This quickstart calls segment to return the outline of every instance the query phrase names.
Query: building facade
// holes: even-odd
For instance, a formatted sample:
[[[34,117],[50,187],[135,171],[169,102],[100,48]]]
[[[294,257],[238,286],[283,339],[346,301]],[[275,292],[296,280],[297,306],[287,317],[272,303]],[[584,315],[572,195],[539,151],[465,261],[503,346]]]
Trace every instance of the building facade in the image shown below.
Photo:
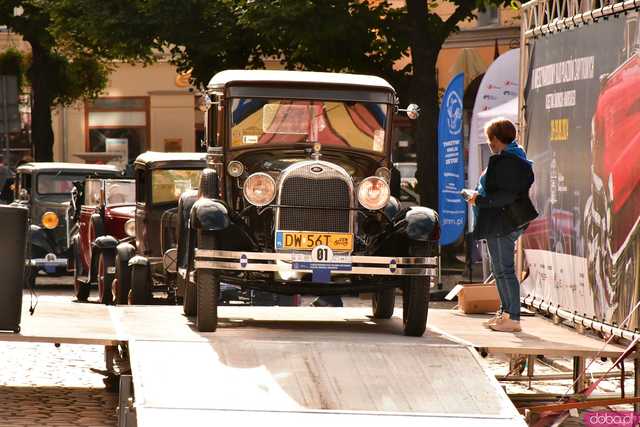
[[[130,163],[139,154],[147,150],[162,151],[196,151],[197,134],[201,131],[203,119],[196,107],[196,97],[193,88],[188,87],[177,73],[175,67],[164,60],[148,66],[117,64],[110,76],[107,88],[99,97],[93,100],[79,101],[69,107],[59,107],[54,111],[53,120],[55,140],[54,147],[56,160],[67,161],[100,161],[98,156],[93,157],[88,153],[116,152],[122,153]]]

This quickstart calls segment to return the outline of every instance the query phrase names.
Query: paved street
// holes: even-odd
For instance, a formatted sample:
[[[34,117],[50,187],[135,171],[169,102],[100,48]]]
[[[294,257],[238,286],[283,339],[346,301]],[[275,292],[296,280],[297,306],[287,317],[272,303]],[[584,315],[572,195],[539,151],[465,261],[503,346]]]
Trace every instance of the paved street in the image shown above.
[[[14,343],[0,342],[0,403],[3,409],[0,413],[0,426],[116,426],[116,416],[117,394],[106,391],[100,374],[92,372],[91,368],[104,369],[104,356],[103,347],[90,345],[64,345],[57,347],[51,344],[29,343]],[[38,300],[71,300],[71,287],[56,286],[38,290]],[[70,283],[69,278],[39,279],[40,284],[56,282]],[[28,292],[23,298],[29,298]]]

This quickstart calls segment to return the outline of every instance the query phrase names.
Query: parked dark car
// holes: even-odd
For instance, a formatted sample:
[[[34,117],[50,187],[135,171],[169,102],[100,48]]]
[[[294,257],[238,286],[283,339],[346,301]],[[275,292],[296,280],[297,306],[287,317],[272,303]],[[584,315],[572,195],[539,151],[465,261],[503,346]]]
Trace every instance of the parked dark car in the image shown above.
[[[70,239],[73,253],[74,287],[76,296],[79,301],[86,301],[89,295],[90,285],[96,282],[98,289],[98,301],[107,305],[113,301],[112,283],[115,276],[115,245],[121,241],[130,240],[135,236],[134,224],[135,208],[135,181],[122,179],[96,179],[92,178],[76,184],[71,203],[69,223],[73,224]]]
[[[217,326],[217,306],[221,283],[285,294],[336,295],[373,292],[373,317],[388,318],[393,315],[396,288],[402,289],[404,334],[420,337],[425,331],[431,278],[436,275],[439,228],[437,212],[419,205],[401,209],[397,200],[390,195],[391,119],[398,109],[395,91],[384,79],[370,76],[307,72],[242,70],[220,72],[208,84],[211,107],[207,114],[208,157],[197,197],[181,200],[180,216],[187,219],[180,226],[188,226],[188,256],[179,259],[181,277],[185,282],[185,312],[195,312],[198,331],[214,331]],[[417,105],[403,111],[417,118]]]
[[[15,203],[28,206],[30,213],[30,243],[29,248],[30,270],[27,276],[32,286],[35,282],[35,278],[39,271],[43,271],[49,274],[65,274],[71,253],[68,238],[68,225],[66,221],[66,213],[75,181],[83,181],[88,177],[112,178],[121,176],[121,172],[117,167],[110,165],[94,165],[90,164],[34,162],[21,165],[17,170],[14,189],[15,193]]]
[[[118,304],[152,304],[154,292],[165,292],[170,303],[176,303],[181,293],[176,280],[178,233],[177,205],[181,195],[185,193],[192,193],[198,186],[203,168],[206,164],[205,153],[176,153],[146,152],[137,157],[134,163],[135,193],[135,217],[133,227],[135,239],[118,244],[113,242],[115,265],[115,279],[113,285],[115,300]]]

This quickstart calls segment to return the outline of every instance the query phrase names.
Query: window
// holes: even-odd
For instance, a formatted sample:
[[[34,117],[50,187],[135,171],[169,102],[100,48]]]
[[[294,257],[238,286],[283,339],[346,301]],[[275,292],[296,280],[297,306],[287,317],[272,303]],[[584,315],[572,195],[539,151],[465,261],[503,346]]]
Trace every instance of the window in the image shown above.
[[[54,173],[42,173],[38,175],[37,182],[37,192],[41,195],[50,195],[54,194],[58,195],[60,194],[69,195],[74,186],[74,182],[83,182],[86,176],[80,175],[61,175]]]
[[[477,23],[478,27],[482,27],[487,26],[498,24],[499,22],[498,10],[496,6],[487,6],[485,12],[477,11]]]
[[[121,157],[111,162],[123,168],[132,161],[142,152],[146,151],[149,143],[149,126],[148,119],[149,113],[148,98],[144,97],[108,98],[98,98],[86,103],[87,150],[91,152],[106,152],[119,153]]]
[[[200,177],[202,169],[190,170],[168,170],[154,170],[152,173],[152,203],[157,204],[170,203],[177,202],[181,194],[186,191],[197,188],[199,184]]]
[[[144,170],[137,170],[135,174],[136,190],[136,203],[146,203],[147,185],[146,175]]]
[[[258,144],[269,145],[299,144],[319,142],[328,145],[335,145],[376,152],[384,152],[385,132],[387,120],[387,105],[363,102],[347,102],[327,101],[244,98],[234,98],[232,102],[231,125],[231,148],[241,148]]]
[[[100,205],[101,198],[102,182],[101,180],[86,180],[85,182],[84,197],[85,195],[84,204],[86,206],[91,206],[91,207]]]

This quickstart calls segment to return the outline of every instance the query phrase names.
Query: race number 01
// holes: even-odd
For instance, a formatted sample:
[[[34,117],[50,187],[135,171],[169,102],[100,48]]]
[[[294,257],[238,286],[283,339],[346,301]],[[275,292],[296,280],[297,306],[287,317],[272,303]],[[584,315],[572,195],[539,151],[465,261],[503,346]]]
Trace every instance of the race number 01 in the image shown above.
[[[315,247],[312,251],[311,255],[312,261],[317,262],[330,262],[333,258],[333,251],[328,246],[324,245],[320,245]]]

